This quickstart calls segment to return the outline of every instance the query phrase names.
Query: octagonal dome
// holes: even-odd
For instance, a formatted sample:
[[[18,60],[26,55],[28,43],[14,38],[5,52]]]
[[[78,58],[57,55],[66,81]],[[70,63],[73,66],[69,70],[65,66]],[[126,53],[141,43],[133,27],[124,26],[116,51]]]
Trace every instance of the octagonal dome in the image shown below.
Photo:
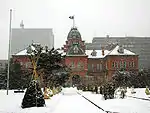
[[[81,35],[77,28],[71,28],[70,33],[69,31],[67,39],[75,38],[80,39],[81,39]]]

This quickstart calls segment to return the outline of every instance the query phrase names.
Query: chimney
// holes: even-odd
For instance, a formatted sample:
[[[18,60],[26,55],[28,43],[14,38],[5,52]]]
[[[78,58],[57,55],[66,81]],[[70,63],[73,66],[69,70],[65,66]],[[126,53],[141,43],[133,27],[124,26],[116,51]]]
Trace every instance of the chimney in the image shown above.
[[[24,26],[23,19],[20,24],[20,26],[23,30]]]
[[[102,55],[104,56],[105,55],[104,51],[104,47],[102,47]]]

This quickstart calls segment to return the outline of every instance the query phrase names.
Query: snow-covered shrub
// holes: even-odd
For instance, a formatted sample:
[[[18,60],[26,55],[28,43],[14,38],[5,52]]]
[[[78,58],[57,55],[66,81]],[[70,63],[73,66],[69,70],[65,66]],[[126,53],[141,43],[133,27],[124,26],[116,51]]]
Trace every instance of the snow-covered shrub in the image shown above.
[[[122,87],[120,87],[116,89],[114,95],[115,98],[122,98],[123,99],[126,95],[127,89]]]
[[[135,92],[133,85],[131,88],[127,87],[127,94],[131,95],[132,94],[136,93],[136,90]]]
[[[134,87],[131,87],[131,94],[137,93],[136,92],[136,90],[135,92]]]

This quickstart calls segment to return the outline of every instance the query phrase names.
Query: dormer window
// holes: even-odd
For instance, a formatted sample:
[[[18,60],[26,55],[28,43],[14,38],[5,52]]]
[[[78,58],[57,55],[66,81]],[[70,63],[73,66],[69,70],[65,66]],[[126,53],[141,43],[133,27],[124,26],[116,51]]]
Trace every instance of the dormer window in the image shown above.
[[[73,53],[78,53],[79,50],[77,46],[75,46],[73,50],[75,52]]]
[[[76,38],[75,34],[72,38],[76,39],[74,38]]]
[[[124,49],[122,45],[120,47],[119,45],[118,52],[120,53],[124,53]]]
[[[90,54],[93,56],[97,56],[97,53],[94,49],[93,52]]]

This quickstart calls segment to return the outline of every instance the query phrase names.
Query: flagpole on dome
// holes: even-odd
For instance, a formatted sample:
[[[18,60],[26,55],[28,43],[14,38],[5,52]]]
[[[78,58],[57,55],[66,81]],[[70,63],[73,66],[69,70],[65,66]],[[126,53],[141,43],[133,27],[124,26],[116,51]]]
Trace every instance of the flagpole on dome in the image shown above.
[[[69,16],[69,18],[73,20],[73,29],[75,27],[75,23],[74,14],[73,16]]]

